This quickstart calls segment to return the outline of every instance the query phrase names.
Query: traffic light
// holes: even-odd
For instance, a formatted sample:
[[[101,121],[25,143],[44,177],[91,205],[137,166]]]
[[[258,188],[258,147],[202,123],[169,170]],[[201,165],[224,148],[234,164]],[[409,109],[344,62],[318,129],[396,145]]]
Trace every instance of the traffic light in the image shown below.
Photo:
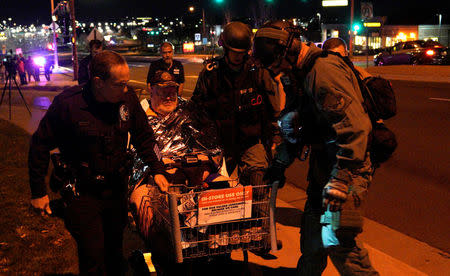
[[[264,1],[268,4],[273,4],[274,2],[274,0],[266,0]]]
[[[214,0],[215,5],[216,4],[220,4],[219,5],[224,3],[224,0]]]
[[[359,23],[354,23],[352,27],[352,30],[356,33],[358,33],[361,29],[361,24]]]

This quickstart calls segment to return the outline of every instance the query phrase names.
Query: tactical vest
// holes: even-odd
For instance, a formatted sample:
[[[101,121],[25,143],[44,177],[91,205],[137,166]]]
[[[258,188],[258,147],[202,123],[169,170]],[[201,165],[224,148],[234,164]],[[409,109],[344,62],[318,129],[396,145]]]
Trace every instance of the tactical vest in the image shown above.
[[[266,95],[261,86],[262,81],[260,72],[257,67],[252,64],[246,63],[242,71],[233,76],[234,72],[227,68],[223,58],[216,61],[218,65],[210,71],[208,77],[209,81],[208,93],[213,94],[212,100],[206,104],[207,111],[217,123],[219,130],[220,136],[226,152],[241,152],[255,144],[260,142],[264,143],[267,139],[268,130],[266,129],[269,122],[267,114],[267,108],[268,100]]]

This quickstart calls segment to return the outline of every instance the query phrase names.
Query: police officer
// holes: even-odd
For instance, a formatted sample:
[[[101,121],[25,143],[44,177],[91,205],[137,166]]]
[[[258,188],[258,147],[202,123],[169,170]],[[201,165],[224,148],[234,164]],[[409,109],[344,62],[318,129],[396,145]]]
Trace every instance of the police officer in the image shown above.
[[[90,54],[84,58],[79,62],[78,75],[78,82],[81,86],[82,85],[88,82],[90,74],[89,73],[89,64],[92,60],[93,56],[103,51],[103,42],[97,39],[94,39],[89,42],[89,48]]]
[[[69,201],[65,213],[65,225],[76,241],[78,246],[79,266],[81,275],[94,274],[118,275],[121,271],[123,231],[127,221],[127,187],[128,169],[125,165],[128,135],[131,134],[131,141],[141,158],[150,166],[155,182],[162,191],[167,191],[168,182],[163,175],[164,169],[160,159],[159,150],[145,114],[141,107],[135,94],[128,90],[129,68],[124,58],[115,52],[105,51],[94,56],[90,65],[90,80],[84,87],[73,87],[56,96],[51,106],[41,121],[37,130],[32,136],[29,154],[29,173],[32,198],[31,205],[42,213],[51,213],[44,180],[48,169],[49,152],[57,147],[68,164],[74,171],[77,179],[76,191],[79,195]]]
[[[308,197],[301,223],[301,249],[302,255],[297,265],[298,275],[312,276],[321,275],[327,264],[327,254],[341,275],[378,275],[369,261],[367,250],[355,238],[362,230],[362,206],[365,200],[372,177],[373,170],[367,148],[371,126],[370,120],[362,104],[363,100],[357,80],[352,71],[340,57],[333,55],[319,57],[322,51],[312,43],[308,44],[300,42],[300,33],[285,22],[269,22],[255,33],[254,48],[254,55],[262,61],[266,67],[273,72],[289,70],[296,74],[298,81],[302,83],[307,112],[303,114],[309,128],[311,149],[310,164],[308,175],[309,184],[307,190]],[[288,166],[293,160],[292,152],[279,152],[273,164]]]
[[[160,53],[162,58],[158,60],[151,63],[149,69],[147,77],[147,84],[149,91],[151,88],[151,86],[155,84],[154,78],[157,71],[167,71],[175,77],[175,82],[178,83],[178,95],[182,96],[183,89],[185,80],[184,72],[184,68],[180,61],[173,59],[174,50],[174,46],[169,42],[162,42],[160,49]]]
[[[204,110],[209,117],[216,122],[227,163],[227,169],[230,174],[238,166],[240,179],[243,184],[262,185],[262,178],[269,163],[272,129],[271,121],[281,109],[279,105],[280,100],[276,84],[270,76],[268,71],[258,66],[248,54],[252,44],[252,32],[246,24],[239,22],[231,22],[225,26],[219,40],[219,45],[224,48],[224,56],[206,62],[205,67],[200,74],[191,101],[198,106],[199,110]]]

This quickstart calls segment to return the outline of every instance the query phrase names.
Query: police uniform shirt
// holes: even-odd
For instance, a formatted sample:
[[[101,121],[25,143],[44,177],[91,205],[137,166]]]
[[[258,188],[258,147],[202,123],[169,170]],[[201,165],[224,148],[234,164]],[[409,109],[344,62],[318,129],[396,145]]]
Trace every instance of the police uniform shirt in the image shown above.
[[[29,154],[29,166],[30,184],[33,198],[39,198],[46,194],[45,182],[50,156],[49,151],[58,147],[69,164],[76,168],[84,162],[88,164],[89,169],[98,174],[106,175],[118,172],[122,169],[125,156],[129,131],[131,135],[131,141],[140,156],[152,169],[152,174],[161,174],[165,172],[161,159],[160,153],[152,130],[135,94],[131,91],[125,93],[123,101],[117,104],[110,104],[100,103],[95,100],[88,84],[83,87],[76,86],[66,90],[56,97],[41,121],[38,128],[32,137]]]
[[[180,84],[185,82],[184,71],[184,70],[183,66],[181,62],[177,60],[172,60],[172,64],[169,68],[167,64],[168,63],[165,63],[163,59],[159,59],[159,60],[152,62],[150,65],[147,78],[147,83],[151,83],[151,81],[154,77],[156,72],[160,70],[165,71],[167,71],[173,75],[177,83]]]

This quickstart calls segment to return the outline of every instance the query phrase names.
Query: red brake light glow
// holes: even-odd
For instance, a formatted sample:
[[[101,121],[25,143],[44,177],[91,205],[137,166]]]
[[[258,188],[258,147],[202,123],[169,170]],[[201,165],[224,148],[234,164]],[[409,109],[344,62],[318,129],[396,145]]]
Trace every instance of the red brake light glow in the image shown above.
[[[428,56],[431,56],[435,54],[436,53],[432,50],[427,50],[426,53]]]

